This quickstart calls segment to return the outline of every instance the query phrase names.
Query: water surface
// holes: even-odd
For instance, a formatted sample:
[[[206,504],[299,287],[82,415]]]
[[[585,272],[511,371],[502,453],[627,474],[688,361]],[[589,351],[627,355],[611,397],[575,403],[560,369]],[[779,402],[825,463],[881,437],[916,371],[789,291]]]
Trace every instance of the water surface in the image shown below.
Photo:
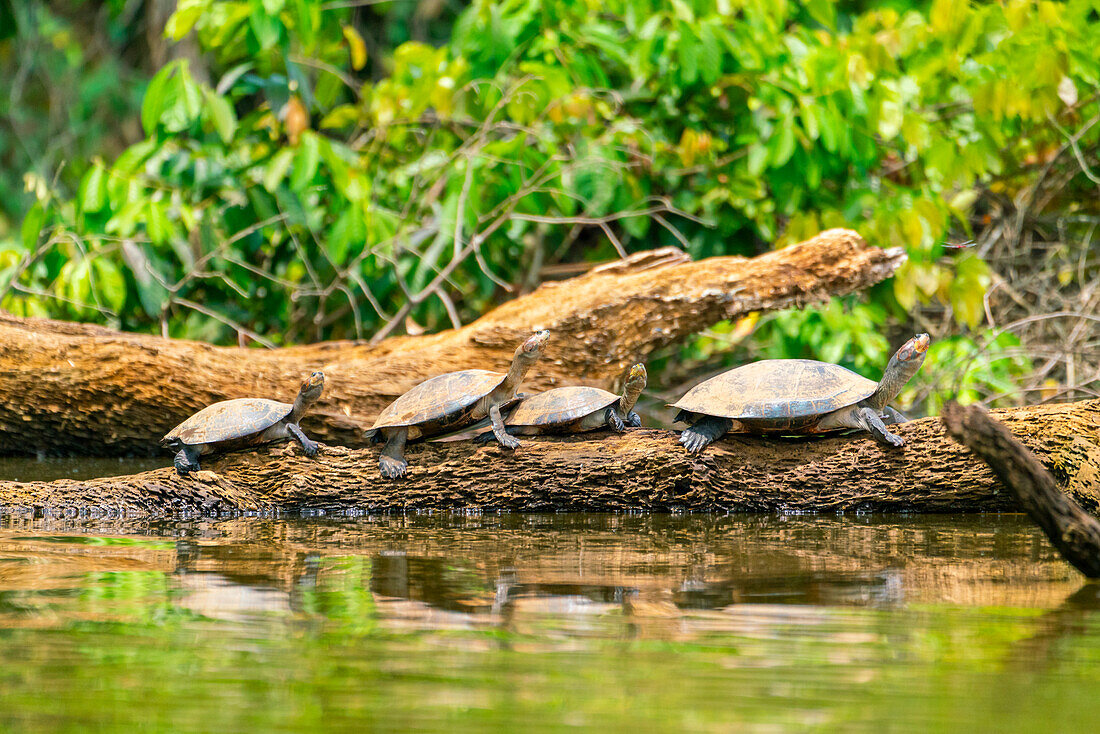
[[[603,731],[1096,732],[1100,678],[1100,592],[1063,562],[1024,516],[845,517],[555,516],[459,516],[439,515],[96,524],[0,519],[0,731],[207,732],[352,731],[409,729],[560,730],[586,726]]]

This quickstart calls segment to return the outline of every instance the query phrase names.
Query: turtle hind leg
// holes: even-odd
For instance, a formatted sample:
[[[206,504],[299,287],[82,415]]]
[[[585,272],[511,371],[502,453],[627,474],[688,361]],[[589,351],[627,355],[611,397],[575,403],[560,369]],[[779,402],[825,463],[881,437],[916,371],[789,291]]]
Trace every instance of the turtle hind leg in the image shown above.
[[[297,424],[288,423],[286,427],[288,432],[300,443],[305,454],[309,457],[315,457],[319,450],[319,445],[315,442],[311,440],[305,435]]]
[[[491,443],[498,440],[494,430],[490,430],[479,434],[472,439],[475,444],[482,445]],[[519,435],[519,434],[516,428],[506,426],[505,431],[511,436]]]
[[[709,444],[729,431],[733,424],[731,419],[712,416],[707,415],[682,432],[679,441],[691,454],[697,454],[703,451]]]
[[[380,474],[387,479],[395,479],[406,474],[408,463],[403,456],[403,451],[407,436],[407,429],[402,428],[396,430],[388,436],[388,440],[382,450],[379,459]]]
[[[882,412],[882,416],[884,424],[889,425],[908,422],[909,420],[905,415],[890,406],[886,406]]]
[[[199,471],[200,467],[198,460],[199,456],[199,448],[185,445],[175,454],[173,462],[175,468],[179,476],[185,476],[190,472],[195,472]]]

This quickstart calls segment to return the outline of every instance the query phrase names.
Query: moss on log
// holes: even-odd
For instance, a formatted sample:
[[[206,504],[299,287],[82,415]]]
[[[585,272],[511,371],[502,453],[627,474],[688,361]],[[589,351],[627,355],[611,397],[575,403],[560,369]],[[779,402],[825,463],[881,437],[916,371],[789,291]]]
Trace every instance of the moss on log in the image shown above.
[[[612,387],[627,366],[718,321],[765,310],[789,308],[864,289],[890,276],[904,260],[903,252],[872,247],[851,230],[831,230],[803,243],[753,258],[719,257],[693,262],[673,248],[640,254],[561,283],[549,283],[496,309],[463,328],[427,336],[390,338],[378,343],[333,342],[271,350],[214,347],[206,344],[123,333],[95,326],[0,315],[0,454],[103,455],[150,454],[163,433],[200,408],[223,399],[253,396],[292,400],[304,375],[321,368],[328,378],[324,397],[302,424],[313,438],[333,445],[362,446],[361,431],[388,402],[429,376],[464,368],[506,369],[517,343],[535,328],[549,328],[554,335],[546,354],[524,385],[529,391],[572,383]]]
[[[27,483],[0,482],[0,504],[5,512],[68,516],[90,513],[98,515],[327,510],[396,511],[414,510],[601,511],[910,511],[923,512],[1018,511],[1021,507],[982,461],[948,437],[939,419],[927,418],[897,426],[907,445],[899,450],[885,449],[864,434],[802,440],[734,436],[717,441],[701,457],[688,456],[670,431],[642,429],[559,438],[528,437],[516,452],[464,442],[409,445],[410,475],[398,481],[383,481],[377,470],[377,450],[325,446],[317,459],[307,459],[294,444],[205,458],[200,474],[180,479],[170,467],[126,477]],[[1018,409],[994,413],[1043,463],[1068,494],[1094,513],[1100,508],[1100,400]]]

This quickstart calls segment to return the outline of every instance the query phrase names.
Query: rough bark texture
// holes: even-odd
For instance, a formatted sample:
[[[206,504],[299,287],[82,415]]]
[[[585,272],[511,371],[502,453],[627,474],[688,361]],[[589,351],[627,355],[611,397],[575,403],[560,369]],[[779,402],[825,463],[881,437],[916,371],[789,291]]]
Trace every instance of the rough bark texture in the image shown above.
[[[991,417],[979,406],[964,408],[954,402],[945,407],[942,420],[950,435],[986,462],[1000,481],[1009,488],[1019,503],[1043,530],[1066,560],[1090,578],[1100,578],[1100,523],[1060,490],[1052,476],[1029,449],[1014,437],[1007,427]]]
[[[505,304],[464,328],[427,336],[390,338],[378,344],[335,342],[273,350],[219,348],[204,344],[122,333],[98,327],[0,315],[0,454],[147,454],[156,449],[156,440],[188,415],[218,400],[250,396],[292,400],[305,374],[321,368],[328,378],[324,397],[302,423],[309,435],[328,444],[363,446],[361,431],[385,405],[428,376],[465,368],[506,369],[516,345],[535,328],[550,328],[553,337],[546,354],[524,383],[526,390],[585,383],[612,389],[628,365],[717,321],[758,311],[793,307],[862,289],[889,277],[904,260],[903,252],[872,247],[850,230],[830,230],[804,243],[754,258],[723,257],[691,262],[675,248],[644,253],[567,281],[545,284],[532,293]]]
[[[719,440],[700,457],[688,456],[671,432],[638,428],[619,435],[600,433],[565,438],[531,437],[514,454],[494,446],[478,447],[469,442],[409,445],[410,475],[399,481],[382,480],[377,469],[378,450],[325,447],[315,461],[304,457],[298,447],[286,445],[204,459],[204,472],[180,479],[170,467],[127,477],[30,483],[0,482],[0,506],[13,513],[34,512],[48,515],[244,511],[469,509],[523,511],[845,511],[868,510],[938,512],[1019,510],[1019,505],[982,462],[946,435],[939,419],[927,418],[896,427],[908,444],[901,450],[884,449],[865,434],[808,440],[787,440],[737,436]],[[1065,491],[1095,513],[1100,506],[1100,400],[1003,411],[995,414],[1060,479]]]

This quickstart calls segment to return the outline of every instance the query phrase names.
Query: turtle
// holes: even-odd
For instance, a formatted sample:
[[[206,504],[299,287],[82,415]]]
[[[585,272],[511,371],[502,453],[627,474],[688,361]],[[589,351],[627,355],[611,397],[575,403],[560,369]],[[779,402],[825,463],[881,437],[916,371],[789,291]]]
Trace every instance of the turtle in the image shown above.
[[[644,365],[637,364],[632,366],[621,396],[599,388],[587,386],[570,386],[558,388],[522,398],[505,419],[506,432],[511,435],[558,434],[577,433],[600,429],[607,426],[620,433],[627,426],[641,427],[641,419],[632,409],[646,384],[647,374]],[[496,438],[492,431],[479,435],[474,441],[484,443]]]
[[[876,383],[838,365],[811,360],[797,359],[763,360],[726,371],[697,385],[671,406],[680,410],[674,421],[691,424],[681,435],[680,441],[690,453],[698,453],[726,432],[808,434],[855,428],[869,431],[880,443],[899,448],[905,440],[887,430],[886,425],[905,422],[906,418],[887,405],[922,365],[930,342],[928,334],[921,333],[908,340],[892,357],[880,381]]]
[[[315,371],[304,381],[293,404],[258,398],[231,399],[208,406],[179,424],[161,439],[161,444],[177,452],[173,463],[180,476],[199,470],[199,456],[207,453],[237,449],[293,437],[300,443],[306,455],[312,457],[318,453],[318,444],[307,438],[297,424],[306,411],[321,395],[324,385],[324,373]]]
[[[458,431],[487,417],[501,445],[514,449],[520,445],[519,440],[505,433],[501,409],[515,403],[517,390],[525,374],[541,355],[549,338],[549,331],[536,331],[516,349],[508,374],[478,369],[451,372],[428,379],[400,396],[382,411],[372,427],[365,432],[365,437],[375,442],[386,441],[379,458],[379,467],[383,478],[394,479],[406,474],[407,463],[402,454],[406,440],[420,439]]]

